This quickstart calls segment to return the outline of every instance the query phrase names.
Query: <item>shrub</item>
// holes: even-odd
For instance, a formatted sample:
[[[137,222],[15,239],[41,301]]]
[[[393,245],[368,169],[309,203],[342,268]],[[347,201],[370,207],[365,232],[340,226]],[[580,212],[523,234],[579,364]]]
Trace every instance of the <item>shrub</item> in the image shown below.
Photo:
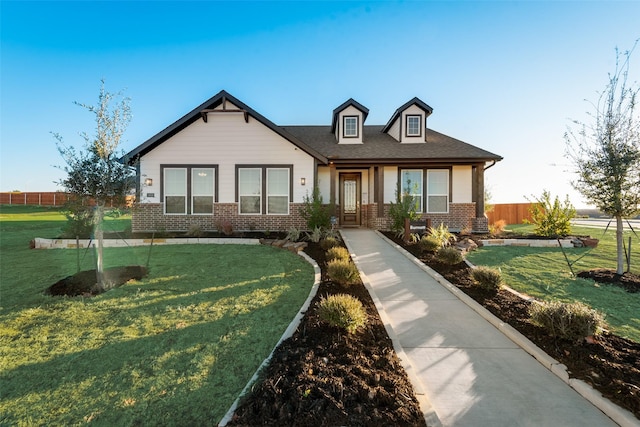
[[[367,317],[364,308],[361,302],[353,296],[344,294],[336,294],[321,299],[318,312],[320,318],[331,325],[344,329],[349,333],[353,333],[360,327],[366,325]]]
[[[193,225],[190,225],[186,233],[187,236],[192,237],[200,237],[204,235],[204,233],[202,229],[199,225],[195,224],[191,224]]]
[[[291,242],[296,242],[299,240],[302,233],[301,230],[298,229],[294,227],[291,227],[288,232],[286,238],[286,240],[293,241]]]
[[[300,214],[306,221],[308,229],[311,230],[315,229],[316,227],[322,229],[331,227],[331,218],[329,210],[327,206],[323,204],[323,199],[317,186],[314,188],[311,196],[305,195],[303,199],[303,206],[300,212]]]
[[[502,279],[500,271],[486,267],[481,266],[471,270],[471,278],[482,288],[488,290],[492,290],[496,291],[499,290],[502,284]]]
[[[218,232],[223,234],[229,236],[233,234],[233,226],[230,221],[226,220],[217,220],[215,224],[216,229]]]
[[[344,247],[340,246],[336,246],[327,250],[326,256],[328,261],[330,261],[336,259],[342,259],[349,260],[349,254],[348,250]]]
[[[462,254],[457,248],[448,246],[447,247],[443,247],[438,250],[436,254],[437,259],[441,262],[450,265],[455,265],[465,260]]]
[[[359,278],[359,274],[357,269],[350,259],[333,259],[327,263],[327,274],[330,279],[331,280],[343,286],[347,286],[356,283]]]
[[[441,247],[445,247],[450,245],[452,241],[457,241],[456,237],[449,231],[448,227],[441,223],[437,228],[431,227],[428,229],[429,235],[438,241]]]
[[[395,232],[399,237],[403,237],[405,220],[407,218],[411,221],[416,220],[419,216],[418,212],[417,199],[412,195],[411,182],[407,181],[407,185],[403,192],[400,194],[396,188],[396,203],[390,202],[389,216],[391,219],[391,230]]]
[[[320,245],[322,249],[326,251],[327,250],[331,248],[339,245],[339,242],[337,238],[333,237],[326,237],[320,241]]]
[[[319,227],[314,227],[312,231],[307,233],[307,237],[311,242],[318,243],[322,237],[323,235],[322,229]]]
[[[502,219],[495,221],[493,224],[489,225],[489,230],[492,235],[499,235],[503,233],[504,229],[506,226],[506,221]]]
[[[587,337],[597,335],[601,333],[605,326],[604,315],[596,310],[580,302],[566,303],[556,301],[538,304],[532,304],[530,308],[530,318],[533,323],[546,329],[552,336],[567,339],[573,341],[580,341]]]
[[[421,239],[418,243],[421,250],[428,252],[434,252],[441,248],[441,244],[439,240],[432,236],[426,235],[421,238]]]
[[[557,195],[553,203],[551,201],[551,196],[549,191],[545,190],[540,198],[536,198],[529,211],[532,217],[531,221],[525,220],[525,223],[529,223],[535,224],[534,233],[540,236],[552,237],[555,236],[565,236],[571,233],[571,221],[576,215],[576,210],[570,202],[568,194],[562,205]]]

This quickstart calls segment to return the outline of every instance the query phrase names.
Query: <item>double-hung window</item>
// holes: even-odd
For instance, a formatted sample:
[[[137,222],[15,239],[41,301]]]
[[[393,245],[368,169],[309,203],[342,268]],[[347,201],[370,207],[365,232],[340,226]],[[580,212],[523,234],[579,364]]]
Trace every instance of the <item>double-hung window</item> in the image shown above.
[[[344,137],[354,138],[358,138],[358,116],[344,116],[344,131],[343,133]]]
[[[263,211],[261,210],[262,202],[262,168],[238,168],[238,180],[239,208],[240,214],[259,214]]]
[[[289,214],[289,206],[292,195],[291,184],[292,166],[237,166],[237,190],[239,209],[239,214],[248,214],[253,215],[266,213],[268,215],[285,215]]]
[[[189,214],[200,215],[212,215],[216,194],[216,165],[161,165],[162,185],[162,190],[165,214],[174,215],[185,215]]]
[[[427,213],[448,213],[449,197],[449,170],[443,169],[436,169],[432,170],[427,170]]]
[[[423,206],[422,201],[423,195],[423,171],[419,169],[412,170],[408,169],[406,170],[402,170],[401,179],[401,193],[404,199],[407,195],[412,196],[415,202],[416,212],[423,212]]]
[[[187,168],[183,167],[179,168],[167,167],[164,170],[164,175],[163,179],[164,183],[164,198],[165,214],[186,214],[187,202]]]
[[[290,169],[286,168],[267,168],[267,214],[289,214],[289,203]]]
[[[214,168],[191,168],[191,212],[194,214],[198,214],[209,215],[213,213],[215,178]]]
[[[421,136],[421,115],[406,115],[406,136]]]

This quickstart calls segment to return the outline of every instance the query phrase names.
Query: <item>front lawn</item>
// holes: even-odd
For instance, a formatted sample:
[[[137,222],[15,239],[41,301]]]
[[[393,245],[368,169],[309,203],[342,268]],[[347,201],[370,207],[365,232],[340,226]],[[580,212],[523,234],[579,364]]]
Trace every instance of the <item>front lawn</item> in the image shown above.
[[[265,246],[228,245],[186,245],[153,247],[148,276],[93,298],[55,298],[42,295],[44,289],[62,277],[75,273],[78,253],[74,250],[29,250],[29,240],[34,237],[55,237],[65,220],[53,210],[43,209],[27,213],[2,206],[0,216],[0,425],[74,425],[95,422],[105,425],[212,425],[219,421],[248,380],[273,347],[308,295],[313,281],[313,269],[307,262],[289,252]],[[146,264],[148,247],[105,248],[105,266]],[[80,252],[83,270],[92,268],[92,253]],[[115,220],[112,225],[126,229],[128,218]]]
[[[613,333],[640,342],[640,293],[630,293],[619,287],[610,285],[600,285],[590,280],[573,277],[560,248],[512,247],[482,247],[468,255],[468,259],[473,264],[500,268],[507,285],[521,292],[544,300],[581,301],[605,313],[606,319]],[[611,228],[604,234],[602,229],[574,227],[572,232],[577,235],[588,235],[600,239],[598,247],[592,250],[586,248],[566,250],[569,261],[573,261],[584,255],[573,267],[576,274],[581,271],[599,268],[615,269],[615,230]],[[625,240],[632,235],[632,272],[640,275],[640,241],[630,232],[625,232]],[[511,230],[525,233],[531,230],[531,226],[509,226]]]

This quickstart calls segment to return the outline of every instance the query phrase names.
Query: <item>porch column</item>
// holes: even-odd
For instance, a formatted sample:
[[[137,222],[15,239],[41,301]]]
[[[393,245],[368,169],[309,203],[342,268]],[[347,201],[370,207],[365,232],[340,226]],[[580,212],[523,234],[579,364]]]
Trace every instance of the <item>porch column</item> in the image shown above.
[[[335,216],[336,214],[335,210],[336,202],[336,168],[332,161],[329,165],[330,169],[330,201],[329,199],[330,207],[330,211],[331,215]]]
[[[375,183],[375,188],[377,204],[378,213],[377,214],[378,217],[384,217],[384,166],[376,166],[377,174],[377,180]]]
[[[484,218],[485,211],[484,188],[484,164],[480,163],[475,165],[475,171],[474,190],[476,206],[476,218]]]

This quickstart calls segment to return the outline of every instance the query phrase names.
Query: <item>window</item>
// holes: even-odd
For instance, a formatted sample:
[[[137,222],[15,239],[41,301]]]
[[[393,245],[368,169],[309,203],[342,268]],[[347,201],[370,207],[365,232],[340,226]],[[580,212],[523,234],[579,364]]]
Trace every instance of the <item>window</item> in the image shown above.
[[[199,215],[212,215],[216,198],[216,179],[217,165],[161,165],[162,189],[162,196],[164,203],[164,214],[185,215],[190,214]]]
[[[358,137],[358,116],[344,116],[344,126],[343,137]]]
[[[401,187],[402,194],[410,194],[416,201],[416,211],[419,213],[423,212],[430,213],[449,213],[449,177],[450,173],[448,169],[405,169],[401,171],[400,177],[402,188]],[[423,179],[426,175],[426,188]]]
[[[407,115],[406,120],[406,136],[421,136],[421,116],[417,115]]]
[[[427,213],[448,213],[449,195],[449,170],[444,170],[427,170]]]
[[[404,198],[405,193],[413,196],[416,203],[416,212],[422,212],[423,178],[423,170],[403,170],[401,176],[401,182],[402,186],[401,191]]]
[[[164,168],[164,198],[165,214],[186,214],[187,186],[187,168]]]
[[[238,178],[239,198],[240,214],[261,214],[261,202],[262,198],[261,187],[261,168],[242,168],[238,170]]]
[[[289,185],[290,181],[288,168],[269,168],[267,171],[267,214],[289,214]]]
[[[194,214],[213,214],[215,179],[213,168],[193,168],[192,171],[191,185],[192,191],[191,201],[192,205],[191,212]]]
[[[291,178],[292,174],[292,166],[272,166],[252,165],[250,166],[236,166],[237,172],[237,200],[239,204],[239,213],[252,215],[265,213],[269,215],[289,215],[289,204],[292,198]]]

